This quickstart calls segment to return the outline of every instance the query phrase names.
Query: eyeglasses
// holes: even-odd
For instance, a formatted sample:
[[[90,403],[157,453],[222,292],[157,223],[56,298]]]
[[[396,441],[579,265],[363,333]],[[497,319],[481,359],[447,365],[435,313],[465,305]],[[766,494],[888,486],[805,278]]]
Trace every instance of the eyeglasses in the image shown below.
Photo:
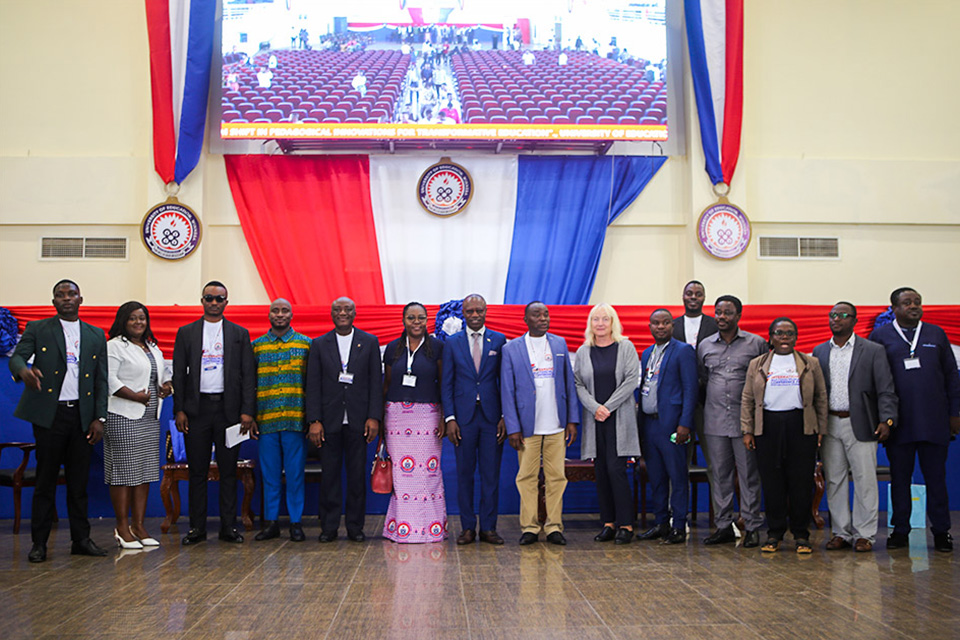
[[[856,317],[854,314],[845,312],[829,312],[829,318],[833,320],[852,318]]]
[[[208,303],[216,301],[218,303],[222,303],[226,301],[227,297],[223,295],[216,295],[216,296],[208,294],[203,296],[203,300]]]
[[[797,332],[793,330],[776,330],[772,332],[774,336],[784,338],[792,338],[797,336]]]

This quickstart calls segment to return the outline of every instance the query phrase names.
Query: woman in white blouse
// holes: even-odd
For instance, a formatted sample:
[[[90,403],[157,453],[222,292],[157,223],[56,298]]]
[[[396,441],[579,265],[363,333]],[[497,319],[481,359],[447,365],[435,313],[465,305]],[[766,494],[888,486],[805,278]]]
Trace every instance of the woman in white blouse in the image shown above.
[[[110,494],[116,517],[115,538],[119,547],[126,549],[141,549],[145,546],[156,546],[160,544],[143,527],[150,484],[159,480],[160,400],[172,394],[172,383],[164,365],[164,359],[150,327],[149,312],[143,304],[132,301],[121,305],[109,332],[108,351],[108,418],[104,431],[104,461],[105,483],[110,485]]]

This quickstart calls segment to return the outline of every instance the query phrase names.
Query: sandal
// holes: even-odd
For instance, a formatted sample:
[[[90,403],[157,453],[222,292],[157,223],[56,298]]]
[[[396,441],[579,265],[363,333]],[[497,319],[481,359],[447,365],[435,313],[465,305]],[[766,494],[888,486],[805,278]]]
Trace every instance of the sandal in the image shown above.
[[[812,548],[808,540],[802,539],[796,541],[796,552],[799,554],[812,554]]]
[[[769,538],[764,544],[761,548],[761,552],[766,553],[774,553],[778,551],[781,541],[777,539]]]

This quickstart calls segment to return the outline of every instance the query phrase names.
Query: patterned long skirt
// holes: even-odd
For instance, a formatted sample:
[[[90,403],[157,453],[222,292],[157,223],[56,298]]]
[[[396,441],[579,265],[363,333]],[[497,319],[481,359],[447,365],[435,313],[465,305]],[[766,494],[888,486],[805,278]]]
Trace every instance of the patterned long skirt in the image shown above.
[[[392,461],[393,489],[385,521],[383,533],[384,537],[399,543],[415,543],[438,542],[447,536],[447,519],[441,465],[442,441],[437,438],[434,432],[441,419],[439,405],[422,403],[388,403],[386,407],[385,424],[387,448]]]

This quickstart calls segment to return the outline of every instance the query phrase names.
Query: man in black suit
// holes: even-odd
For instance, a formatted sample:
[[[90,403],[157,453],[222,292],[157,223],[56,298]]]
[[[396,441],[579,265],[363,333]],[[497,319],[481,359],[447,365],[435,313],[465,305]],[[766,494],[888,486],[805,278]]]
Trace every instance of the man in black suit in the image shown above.
[[[32,547],[27,560],[36,563],[46,561],[47,543],[56,511],[55,496],[60,467],[64,466],[73,555],[105,556],[107,552],[96,545],[89,537],[87,487],[92,446],[101,439],[107,412],[107,358],[104,331],[78,319],[79,308],[83,301],[78,285],[70,280],[62,280],[53,287],[53,303],[57,316],[28,323],[8,365],[15,381],[23,381],[25,388],[13,415],[32,423],[36,447],[36,486],[33,497],[31,521]],[[32,369],[26,362],[34,357]]]
[[[833,537],[826,544],[827,551],[854,548],[857,552],[871,551],[875,543],[878,521],[879,500],[876,467],[877,441],[886,442],[897,418],[898,404],[892,375],[883,347],[854,335],[854,327],[857,321],[856,307],[850,302],[837,302],[829,313],[829,325],[834,338],[814,348],[813,355],[818,358],[825,377],[829,402],[828,432],[823,439],[821,451]],[[854,484],[854,505],[852,516],[849,502],[848,473],[852,473]]]
[[[217,281],[211,281],[204,286],[201,297],[204,313],[202,318],[179,329],[175,341],[173,360],[174,408],[176,428],[183,433],[189,468],[189,498],[190,530],[181,542],[186,546],[206,540],[207,488],[211,449],[214,444],[219,473],[220,541],[242,544],[243,538],[236,528],[236,478],[239,447],[226,448],[225,433],[228,426],[240,423],[242,433],[254,432],[256,409],[256,368],[249,334],[246,329],[223,318],[223,313],[228,303],[226,286]]]
[[[684,308],[684,315],[673,320],[673,337],[681,342],[685,342],[696,350],[700,342],[707,337],[718,332],[718,326],[714,318],[704,315],[702,310],[705,299],[705,286],[697,280],[692,280],[685,285],[682,293]]]
[[[331,314],[335,329],[312,341],[308,358],[306,389],[306,420],[309,426],[309,439],[320,450],[323,472],[320,489],[320,513],[321,529],[320,542],[331,542],[337,539],[341,515],[344,511],[341,470],[345,462],[347,486],[345,506],[347,536],[351,541],[363,542],[366,492],[366,445],[378,437],[384,406],[380,351],[377,337],[353,327],[356,311],[354,301],[342,296],[332,303]]]
[[[703,314],[702,310],[705,299],[705,287],[699,280],[692,280],[684,286],[682,294],[685,314],[673,320],[673,338],[690,345],[696,351],[700,343],[706,338],[719,332],[716,320],[712,317]],[[710,467],[710,460],[707,449],[704,445],[704,414],[702,401],[698,401],[693,420],[693,425],[706,465]],[[688,447],[688,465],[692,465],[694,461],[695,451],[694,447]]]

